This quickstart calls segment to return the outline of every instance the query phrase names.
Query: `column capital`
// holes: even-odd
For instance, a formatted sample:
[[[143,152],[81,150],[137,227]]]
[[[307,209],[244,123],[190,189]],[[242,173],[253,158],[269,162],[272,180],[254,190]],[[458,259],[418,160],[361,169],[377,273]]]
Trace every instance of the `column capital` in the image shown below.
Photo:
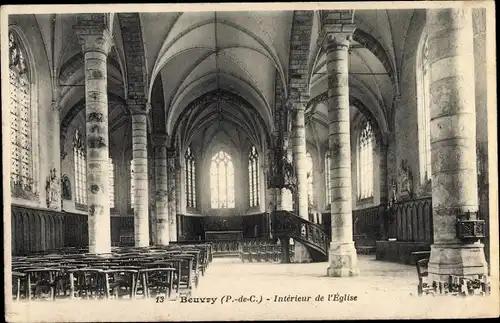
[[[73,27],[74,29],[84,53],[93,51],[100,52],[106,55],[108,55],[109,52],[114,43],[113,37],[109,30],[105,28],[101,30],[97,30],[92,28],[88,29],[86,26],[78,25]]]
[[[60,112],[61,109],[61,105],[59,100],[56,100],[51,102],[51,108],[56,112]]]
[[[356,28],[356,24],[343,24],[340,23],[336,24],[330,24],[324,25],[322,29],[319,34],[318,38],[317,43],[325,49],[333,47],[344,47],[347,49],[352,39],[353,34]]]
[[[165,133],[153,133],[151,137],[151,140],[153,147],[168,147],[168,144],[170,140],[169,136]]]
[[[128,99],[126,100],[127,106],[129,109],[132,115],[148,115],[151,110],[151,104],[144,99],[146,98],[138,98],[136,99]]]
[[[167,158],[175,158],[177,155],[177,151],[175,147],[168,147],[167,145]]]

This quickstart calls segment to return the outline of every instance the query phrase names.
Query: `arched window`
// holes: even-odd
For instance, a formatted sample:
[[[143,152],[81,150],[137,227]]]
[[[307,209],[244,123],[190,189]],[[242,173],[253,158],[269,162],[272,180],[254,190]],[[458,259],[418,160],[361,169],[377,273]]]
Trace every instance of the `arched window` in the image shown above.
[[[326,190],[326,204],[329,205],[331,204],[331,184],[330,173],[331,161],[330,152],[327,152],[325,156],[325,174],[326,186],[325,184]]]
[[[359,137],[358,146],[358,156],[357,160],[358,164],[358,177],[357,175],[358,183],[358,199],[360,200],[372,197],[373,195],[373,175],[374,177],[373,168],[373,131],[371,126],[369,122],[366,122],[363,127]]]
[[[115,199],[114,180],[115,176],[114,175],[114,166],[113,161],[110,157],[109,159],[109,175],[108,173],[109,181],[109,194],[110,204],[110,208],[114,208],[115,206]]]
[[[230,155],[225,152],[220,151],[214,155],[211,160],[210,173],[211,197],[211,208],[235,208],[234,179],[234,166]]]
[[[30,74],[24,51],[17,37],[13,32],[9,32],[9,69],[10,99],[11,155],[11,186],[13,191],[18,188],[26,192],[34,192],[33,159],[32,134],[31,84]]]
[[[133,210],[134,207],[135,192],[134,173],[134,167],[133,160],[131,160],[129,165],[130,181],[130,205]]]
[[[419,149],[419,159],[420,179],[421,183],[424,183],[431,178],[431,162],[430,129],[430,73],[428,57],[428,41],[426,36],[421,45],[418,58],[417,69],[418,101],[418,127]]]
[[[314,195],[313,174],[313,161],[311,156],[309,152],[307,152],[306,155],[306,166],[307,178],[308,198],[308,204],[313,206],[314,202]]]
[[[87,187],[86,178],[87,174],[86,167],[86,151],[84,141],[79,132],[77,128],[74,133],[73,144],[74,170],[75,176],[75,204],[77,208],[84,208],[87,203]]]
[[[254,207],[259,205],[259,163],[258,154],[256,148],[253,146],[250,152],[249,157],[248,173],[249,175],[249,206]]]
[[[196,172],[195,159],[191,150],[188,146],[185,156],[185,160],[186,182],[186,202],[187,202],[186,206],[190,208],[196,208]]]

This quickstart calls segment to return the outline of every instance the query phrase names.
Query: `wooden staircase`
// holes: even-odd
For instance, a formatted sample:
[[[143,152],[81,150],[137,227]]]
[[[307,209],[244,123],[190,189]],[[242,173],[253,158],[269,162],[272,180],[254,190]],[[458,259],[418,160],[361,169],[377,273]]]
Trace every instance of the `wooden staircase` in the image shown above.
[[[291,238],[303,244],[309,251],[313,262],[320,262],[328,260],[328,250],[329,238],[325,230],[322,226],[302,218],[288,211],[281,210],[279,211],[274,211],[271,215],[271,232],[274,237],[287,239]]]

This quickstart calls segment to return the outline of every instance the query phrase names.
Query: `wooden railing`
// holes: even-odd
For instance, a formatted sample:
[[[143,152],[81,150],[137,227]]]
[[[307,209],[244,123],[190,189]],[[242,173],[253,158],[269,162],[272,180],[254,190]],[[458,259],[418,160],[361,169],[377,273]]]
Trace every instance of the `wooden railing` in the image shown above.
[[[307,246],[316,250],[326,256],[328,249],[328,244],[329,240],[323,227],[300,217],[288,211],[274,211],[271,216],[271,231],[274,237],[290,237],[305,244]]]

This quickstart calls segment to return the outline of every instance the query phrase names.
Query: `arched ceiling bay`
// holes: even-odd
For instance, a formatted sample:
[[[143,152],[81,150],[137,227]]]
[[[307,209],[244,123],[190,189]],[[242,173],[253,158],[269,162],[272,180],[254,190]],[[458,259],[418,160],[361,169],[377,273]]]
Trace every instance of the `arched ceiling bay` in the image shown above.
[[[144,35],[147,46],[149,61],[154,57],[151,73],[152,80],[161,76],[164,92],[165,107],[167,114],[167,132],[172,133],[173,127],[181,113],[192,100],[212,90],[221,89],[235,93],[243,98],[256,108],[263,118],[271,120],[272,109],[274,102],[275,71],[277,70],[281,79],[285,80],[288,59],[292,12],[277,11],[269,12],[224,12],[213,12],[159,13],[157,14],[141,13],[142,26],[154,26],[151,34]],[[151,81],[150,96],[153,83]],[[154,49],[158,52],[153,54]]]
[[[403,57],[406,38],[415,9],[407,10],[354,10],[354,22],[356,29],[349,50],[349,84],[351,92],[359,92],[360,99],[374,104],[384,109],[384,114],[388,115],[392,106],[393,97],[399,94],[399,77]],[[325,54],[316,42],[320,26],[319,15],[315,15],[312,31],[312,38],[308,62],[310,70],[310,97],[312,98],[326,91],[328,84],[326,73],[326,59]]]
[[[177,120],[174,126],[173,133],[177,134],[181,140],[181,147],[186,147],[198,136],[206,134],[207,129],[216,129],[222,127],[222,125],[233,127],[244,134],[250,142],[259,147],[263,147],[264,141],[269,141],[269,135],[266,129],[266,125],[263,119],[253,106],[243,98],[231,92],[219,90],[214,90],[199,97],[187,106]]]

